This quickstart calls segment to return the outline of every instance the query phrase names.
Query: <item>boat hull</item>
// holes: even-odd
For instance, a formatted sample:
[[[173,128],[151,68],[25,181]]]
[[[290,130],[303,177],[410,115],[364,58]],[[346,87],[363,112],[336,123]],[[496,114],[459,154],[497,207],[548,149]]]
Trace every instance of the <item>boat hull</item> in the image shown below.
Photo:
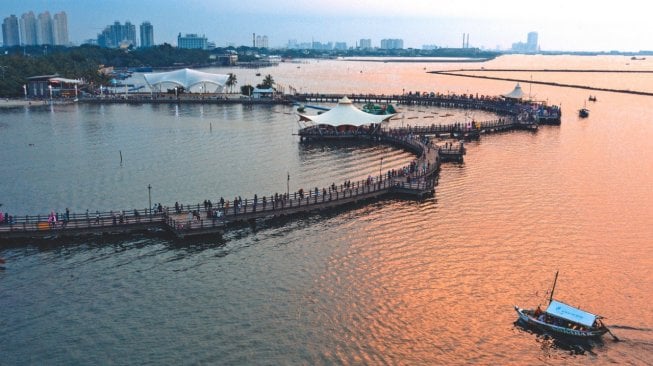
[[[532,327],[549,332],[560,335],[582,338],[596,338],[600,337],[607,332],[607,328],[593,328],[585,330],[578,330],[560,326],[540,321],[531,315],[534,311],[520,308],[518,306],[514,306],[516,313],[517,311],[519,317],[522,322]]]

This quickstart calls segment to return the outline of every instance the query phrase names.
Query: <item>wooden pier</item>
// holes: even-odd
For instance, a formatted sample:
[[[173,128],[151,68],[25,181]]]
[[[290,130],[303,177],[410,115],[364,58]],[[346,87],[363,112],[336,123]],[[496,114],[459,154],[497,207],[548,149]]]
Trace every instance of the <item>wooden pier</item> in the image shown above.
[[[524,114],[530,119],[539,124],[547,124],[560,125],[562,110],[556,106],[549,106],[541,102],[522,102],[507,100],[495,97],[472,95],[448,95],[437,93],[421,93],[417,92],[413,94],[388,95],[364,94],[350,94],[346,95],[352,102],[363,104],[371,103],[384,104],[394,104],[414,106],[426,106],[448,108],[483,110],[502,115],[518,116]],[[309,102],[320,103],[337,103],[345,94],[296,94],[291,97],[294,103],[305,103]]]
[[[439,150],[433,146],[428,146],[422,142],[418,136],[412,138],[401,136],[383,138],[383,142],[402,147],[416,153],[418,157],[413,163],[413,171],[393,174],[389,172],[357,182],[291,193],[290,196],[284,195],[250,198],[240,202],[227,202],[219,207],[215,204],[208,206],[203,204],[183,205],[183,209],[177,210],[173,207],[162,208],[151,212],[146,209],[140,210],[135,209],[81,214],[58,214],[55,223],[46,215],[12,217],[9,221],[0,224],[0,239],[58,238],[71,237],[92,234],[127,234],[135,232],[160,231],[165,230],[180,238],[191,236],[222,233],[228,225],[238,222],[292,215],[322,210],[372,199],[391,194],[402,194],[420,198],[433,194],[437,183],[437,174],[440,168]]]
[[[394,145],[414,153],[417,157],[409,166],[399,171],[391,171],[356,182],[347,182],[340,185],[295,192],[291,194],[249,198],[238,202],[212,203],[183,205],[179,208],[160,207],[156,210],[134,209],[80,214],[58,213],[56,222],[48,214],[6,218],[4,222],[0,222],[0,241],[39,238],[60,238],[94,234],[128,234],[136,232],[169,232],[180,238],[198,235],[213,235],[222,233],[228,226],[235,223],[314,212],[394,194],[406,195],[420,199],[435,192],[441,162],[462,162],[466,151],[463,142],[448,142],[437,145],[431,137],[450,137],[459,140],[477,139],[483,134],[519,129],[536,131],[541,120],[537,115],[533,106],[487,98],[434,95],[350,95],[350,99],[359,103],[389,103],[429,105],[444,107],[484,109],[506,116],[492,121],[432,125],[381,130],[373,133],[340,133],[332,131],[326,133],[318,128],[306,128],[299,131],[301,141],[359,139]],[[343,96],[334,94],[305,94],[292,96],[294,101],[336,102]],[[547,110],[546,117],[550,120],[560,119],[561,111],[556,107]],[[175,103],[179,101],[161,99],[150,103]],[[267,103],[287,103],[291,100],[269,100]],[[206,103],[212,100],[194,100],[183,102]],[[144,103],[149,101],[135,99],[127,102]],[[126,101],[116,100],[111,102],[121,103]]]

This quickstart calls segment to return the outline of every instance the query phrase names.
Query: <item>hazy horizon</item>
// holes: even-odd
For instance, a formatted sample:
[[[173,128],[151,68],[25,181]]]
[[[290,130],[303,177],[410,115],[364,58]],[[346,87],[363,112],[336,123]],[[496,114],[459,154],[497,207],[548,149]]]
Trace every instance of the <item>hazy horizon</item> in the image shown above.
[[[420,48],[424,45],[436,45],[440,47],[462,47],[462,33],[469,33],[469,47],[509,50],[514,42],[526,42],[527,32],[538,32],[540,49],[544,51],[630,51],[653,50],[653,43],[649,36],[653,31],[653,26],[647,18],[648,10],[641,1],[623,0],[618,8],[597,2],[552,0],[541,6],[529,5],[514,0],[500,1],[492,3],[476,0],[454,3],[436,1],[408,0],[401,2],[385,0],[362,0],[354,3],[338,0],[315,4],[290,0],[278,0],[273,3],[261,0],[235,1],[186,0],[182,3],[168,0],[150,1],[113,0],[97,2],[81,2],[73,0],[10,0],[2,3],[1,18],[32,11],[36,14],[47,11],[53,14],[62,10],[68,14],[69,40],[77,45],[88,39],[94,39],[109,23],[130,21],[138,27],[143,21],[149,21],[154,26],[154,42],[160,44],[165,42],[176,45],[177,34],[196,33],[205,36],[219,47],[231,45],[252,45],[252,33],[268,36],[270,48],[285,47],[291,38],[300,43],[313,42],[346,42],[348,47],[354,46],[362,38],[372,39],[372,45],[378,47],[382,38],[399,38],[404,40],[404,48]]]

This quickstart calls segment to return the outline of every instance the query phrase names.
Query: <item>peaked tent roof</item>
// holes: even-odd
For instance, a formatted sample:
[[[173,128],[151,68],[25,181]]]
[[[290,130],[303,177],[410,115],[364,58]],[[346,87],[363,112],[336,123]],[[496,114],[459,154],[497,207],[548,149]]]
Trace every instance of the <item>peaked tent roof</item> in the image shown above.
[[[592,314],[573,307],[558,301],[554,300],[549,304],[546,312],[557,317],[561,318],[589,327],[593,325],[597,317],[597,315]]]
[[[203,72],[186,68],[168,72],[154,73],[145,73],[144,77],[147,83],[151,86],[167,82],[176,84],[182,86],[186,89],[189,89],[193,86],[202,83],[209,83],[218,85],[220,87],[224,86],[229,76],[224,74],[216,74]]]
[[[346,95],[338,102],[337,106],[319,115],[309,115],[299,114],[301,121],[310,121],[316,124],[323,124],[335,126],[346,125],[352,125],[358,127],[373,124],[379,124],[390,119],[397,114],[380,115],[376,115],[364,112],[353,105],[350,99]]]
[[[503,97],[511,99],[522,99],[524,95],[524,93],[519,83],[517,83],[514,89],[510,93],[506,94],[503,95]]]

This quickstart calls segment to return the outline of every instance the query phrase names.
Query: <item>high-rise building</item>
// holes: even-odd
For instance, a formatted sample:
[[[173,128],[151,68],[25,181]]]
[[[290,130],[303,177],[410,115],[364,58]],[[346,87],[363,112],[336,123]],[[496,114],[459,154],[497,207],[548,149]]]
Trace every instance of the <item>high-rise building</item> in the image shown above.
[[[136,35],[135,26],[128,21],[127,20],[123,26],[119,21],[115,21],[113,25],[110,25],[105,28],[102,33],[98,34],[97,41],[98,45],[102,47],[113,48],[135,46],[136,44]]]
[[[177,47],[187,49],[208,49],[208,41],[205,36],[201,36],[201,37],[196,34],[186,34],[183,38],[180,32],[177,39]]]
[[[372,47],[372,43],[371,39],[360,39],[359,44],[359,48],[364,50],[367,49],[371,49]]]
[[[260,48],[268,48],[268,37],[265,35],[262,36],[257,34],[255,42],[255,47]]]
[[[45,10],[45,12],[38,15],[37,26],[37,45],[54,45],[53,28],[52,19],[49,12]]]
[[[52,25],[53,33],[53,39],[55,45],[68,45],[69,41],[68,33],[67,20],[67,16],[65,12],[61,11],[62,12],[56,13],[53,17],[53,27]]]
[[[37,22],[34,14],[31,10],[29,13],[25,13],[21,15],[20,24],[20,31],[21,43],[22,45],[31,46],[37,45]]]
[[[529,32],[527,36],[527,42],[525,43],[521,42],[513,43],[512,47],[512,51],[520,53],[536,53],[539,51],[538,40],[538,32]]]
[[[537,52],[538,50],[538,33],[536,32],[529,32],[527,36],[527,44],[526,44],[528,53],[529,52]]]
[[[382,39],[380,44],[380,48],[383,49],[403,49],[403,40],[401,39]]]
[[[4,19],[2,26],[3,40],[4,47],[8,47],[20,45],[18,19],[14,14]]]
[[[347,50],[347,43],[345,42],[335,42],[334,47],[335,50]]]
[[[140,25],[140,47],[143,48],[148,48],[154,46],[153,31],[153,27],[150,22],[146,21]]]

